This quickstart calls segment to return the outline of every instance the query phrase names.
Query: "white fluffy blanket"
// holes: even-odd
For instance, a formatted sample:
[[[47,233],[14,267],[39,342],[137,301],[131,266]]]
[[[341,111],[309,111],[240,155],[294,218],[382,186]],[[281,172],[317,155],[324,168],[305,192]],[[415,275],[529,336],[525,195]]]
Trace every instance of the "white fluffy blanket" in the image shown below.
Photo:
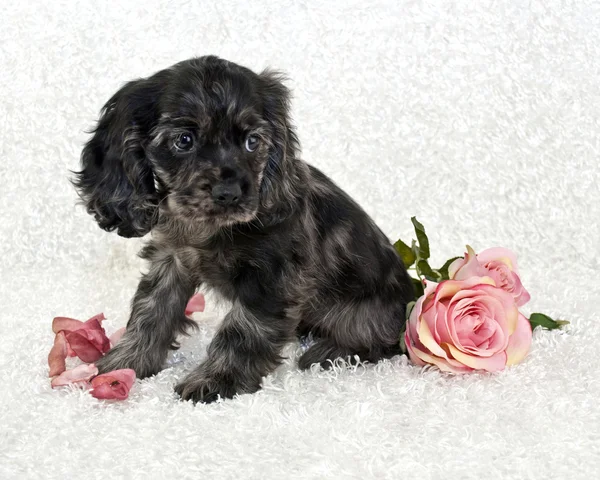
[[[600,399],[599,258],[600,7],[593,1],[375,1],[164,2],[30,1],[0,4],[0,307],[0,478],[273,478],[562,479],[591,478],[600,471]],[[294,115],[306,160],[320,167],[359,201],[391,238],[411,236],[410,215],[417,215],[429,230],[435,263],[462,252],[467,241],[477,249],[499,245],[518,251],[523,280],[533,296],[529,308],[572,320],[565,332],[535,332],[532,352],[523,364],[497,375],[450,377],[410,366],[404,356],[370,367],[324,373],[298,371],[294,365],[299,346],[290,346],[288,361],[265,381],[261,393],[207,406],[178,402],[171,388],[203,355],[222,311],[199,314],[200,333],[187,341],[169,369],[134,386],[129,401],[108,404],[76,390],[51,391],[45,358],[52,343],[51,318],[60,314],[83,318],[104,310],[109,331],[124,325],[142,265],[136,255],[141,243],[102,232],[76,202],[76,194],[66,180],[102,104],[126,80],[152,73],[186,57],[213,53],[256,69],[274,65],[288,73],[294,94]]]

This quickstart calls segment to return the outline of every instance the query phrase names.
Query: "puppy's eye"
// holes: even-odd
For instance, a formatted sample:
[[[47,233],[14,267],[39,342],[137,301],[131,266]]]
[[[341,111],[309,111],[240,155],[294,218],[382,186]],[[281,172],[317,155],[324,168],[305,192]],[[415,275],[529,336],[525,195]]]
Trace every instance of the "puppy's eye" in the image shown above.
[[[259,138],[254,135],[250,135],[246,138],[245,147],[248,152],[253,152],[258,148],[259,142]]]
[[[177,150],[184,151],[189,151],[192,147],[194,142],[193,137],[190,133],[181,133],[175,138],[174,145]]]

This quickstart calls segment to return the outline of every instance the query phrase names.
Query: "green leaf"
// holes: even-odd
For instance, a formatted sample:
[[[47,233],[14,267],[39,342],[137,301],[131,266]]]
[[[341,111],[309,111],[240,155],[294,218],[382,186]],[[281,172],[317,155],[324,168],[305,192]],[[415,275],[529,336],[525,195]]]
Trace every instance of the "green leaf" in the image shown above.
[[[435,282],[439,282],[439,276],[431,268],[426,260],[422,259],[417,262],[416,267],[418,275],[424,276],[428,280]]]
[[[416,255],[410,247],[400,239],[394,244],[395,250],[401,258],[404,264],[405,268],[408,268],[413,265],[416,259]]]
[[[551,330],[558,329],[563,326],[570,323],[570,322],[563,320],[555,320],[548,316],[544,314],[540,313],[532,313],[530,316],[529,321],[533,329],[538,326]]]
[[[413,284],[416,296],[415,298],[419,298],[420,297],[424,294],[424,288],[422,282],[418,279],[417,279],[411,277]]]
[[[454,257],[446,261],[443,266],[439,269],[439,272],[441,276],[441,280],[448,280],[449,278],[449,272],[448,274],[449,267],[454,261],[460,258],[464,258],[459,256],[460,257]]]
[[[400,348],[402,353],[407,354],[407,349],[405,341],[405,329],[402,329],[401,334],[400,332],[399,342]]]
[[[416,240],[413,239],[411,243],[411,249],[413,252],[416,258],[420,257],[419,256],[419,248],[417,244]]]
[[[415,217],[411,217],[411,221],[413,224],[419,245],[419,258],[427,260],[430,256],[429,241],[424,228],[422,224]]]

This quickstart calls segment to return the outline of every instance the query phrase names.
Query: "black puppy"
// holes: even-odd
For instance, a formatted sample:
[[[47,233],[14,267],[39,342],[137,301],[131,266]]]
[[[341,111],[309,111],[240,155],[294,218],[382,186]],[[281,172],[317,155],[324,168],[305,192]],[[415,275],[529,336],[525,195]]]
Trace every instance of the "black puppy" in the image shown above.
[[[320,171],[298,159],[298,141],[289,119],[289,93],[278,74],[268,71],[259,74],[211,55],[182,62],[145,79],[129,82],[106,103],[94,134],[82,152],[82,168],[74,182],[89,211],[102,228],[126,237],[142,236],[152,230],[152,238],[140,254],[150,262],[149,272],[143,276],[133,300],[131,314],[123,340],[96,364],[101,372],[130,367],[142,378],[161,371],[169,350],[177,347],[177,337],[195,324],[184,315],[185,304],[198,287],[214,289],[233,304],[208,349],[207,359],[175,388],[182,398],[206,402],[259,390],[262,378],[280,364],[282,347],[299,333],[311,332],[318,340],[298,359],[301,369],[319,362],[324,368],[337,358],[359,357],[372,362],[397,353],[406,304],[414,297],[410,278],[387,238],[360,207]]]

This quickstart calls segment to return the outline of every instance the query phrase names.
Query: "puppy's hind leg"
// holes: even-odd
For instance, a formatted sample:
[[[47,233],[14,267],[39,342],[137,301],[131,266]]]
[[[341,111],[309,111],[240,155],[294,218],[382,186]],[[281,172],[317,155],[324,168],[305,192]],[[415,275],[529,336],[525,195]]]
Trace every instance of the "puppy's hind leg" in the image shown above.
[[[356,362],[356,355],[362,361],[377,362],[383,358],[388,358],[400,352],[399,341],[400,332],[404,322],[404,309],[402,304],[386,304],[376,297],[369,299],[362,299],[355,302],[351,301],[345,304],[338,304],[326,310],[319,310],[322,320],[314,325],[320,337],[298,360],[298,364],[301,369],[308,369],[312,364],[317,363],[324,369],[330,368],[335,360],[340,358],[352,364]],[[319,314],[318,310],[311,315]]]
[[[308,369],[314,364],[319,364],[324,369],[328,369],[333,366],[333,362],[337,359],[342,359],[354,364],[356,355],[362,358],[359,352],[337,345],[332,339],[322,338],[316,341],[307,351],[302,354],[298,361],[298,365],[300,369]]]

